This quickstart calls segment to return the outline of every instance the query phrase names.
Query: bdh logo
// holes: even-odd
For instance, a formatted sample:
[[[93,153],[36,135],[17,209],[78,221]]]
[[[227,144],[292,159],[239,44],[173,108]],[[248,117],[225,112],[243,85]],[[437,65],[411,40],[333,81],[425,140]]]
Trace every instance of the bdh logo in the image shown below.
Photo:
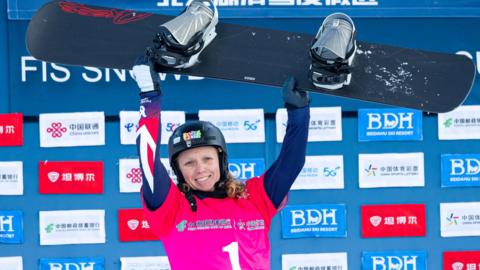
[[[406,112],[402,112],[398,113],[368,113],[368,125],[367,130],[391,129],[413,129],[413,112],[404,113]]]
[[[371,256],[373,269],[372,270],[417,270],[417,256]]]
[[[0,232],[14,232],[13,227],[13,220],[14,216],[0,216]]]
[[[50,270],[94,270],[95,262],[82,262],[78,263],[48,263],[49,267]]]
[[[228,165],[229,172],[230,171],[236,179],[244,180],[249,179],[255,176],[255,168],[256,164],[254,163],[234,163],[230,162]]]
[[[470,158],[466,158],[464,159],[450,159],[451,168],[450,175],[454,176],[463,175],[476,175],[480,173],[480,161],[477,159]]]
[[[337,209],[310,209],[302,210],[291,210],[290,212],[292,216],[292,220],[291,225],[292,227],[299,226],[304,226],[327,225],[337,225],[336,218],[336,213]]]

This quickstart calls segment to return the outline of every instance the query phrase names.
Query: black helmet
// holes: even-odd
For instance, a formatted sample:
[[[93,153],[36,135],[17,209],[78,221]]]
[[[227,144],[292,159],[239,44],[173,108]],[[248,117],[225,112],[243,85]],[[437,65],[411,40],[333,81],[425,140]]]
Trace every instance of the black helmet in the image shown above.
[[[169,139],[168,146],[169,157],[170,165],[177,177],[178,183],[184,183],[185,181],[176,161],[179,154],[184,151],[192,148],[204,146],[211,146],[216,147],[219,151],[219,157],[220,181],[216,184],[226,181],[228,173],[227,152],[225,140],[223,135],[219,128],[213,125],[212,123],[204,121],[191,121],[177,127]]]

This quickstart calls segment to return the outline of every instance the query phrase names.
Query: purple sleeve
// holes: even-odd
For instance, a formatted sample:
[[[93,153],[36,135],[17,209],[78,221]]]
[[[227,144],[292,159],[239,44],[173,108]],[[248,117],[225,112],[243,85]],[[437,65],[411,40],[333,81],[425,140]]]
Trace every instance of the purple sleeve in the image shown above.
[[[266,193],[276,208],[278,208],[290,189],[305,163],[306,149],[308,137],[308,131],[310,115],[310,107],[307,106],[302,108],[297,108],[287,107],[288,117],[287,127],[281,150],[279,155],[275,162],[268,169],[265,174],[264,183]]]

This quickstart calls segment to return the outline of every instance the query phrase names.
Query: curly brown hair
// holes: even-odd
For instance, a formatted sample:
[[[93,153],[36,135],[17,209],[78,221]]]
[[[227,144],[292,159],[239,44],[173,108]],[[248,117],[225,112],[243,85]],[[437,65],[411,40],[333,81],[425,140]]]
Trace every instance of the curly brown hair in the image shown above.
[[[244,183],[240,182],[236,179],[234,177],[230,171],[227,176],[227,180],[225,186],[226,186],[226,190],[228,197],[233,198],[246,198],[248,195]]]

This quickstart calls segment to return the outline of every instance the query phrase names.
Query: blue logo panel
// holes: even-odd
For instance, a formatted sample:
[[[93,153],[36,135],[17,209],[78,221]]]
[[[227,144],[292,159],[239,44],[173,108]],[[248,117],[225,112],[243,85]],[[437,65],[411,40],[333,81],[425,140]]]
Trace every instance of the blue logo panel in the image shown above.
[[[98,257],[93,257],[91,258],[65,258],[53,259],[41,258],[39,261],[39,270],[57,270],[64,269],[69,270],[67,269],[78,270],[105,270],[104,264],[105,266],[104,258]]]
[[[344,204],[317,204],[315,205],[301,205],[287,206],[281,211],[282,229],[283,238],[294,238],[317,237],[346,237],[346,208]]]
[[[362,270],[384,270],[388,269],[403,270],[426,270],[426,251],[393,251],[389,252],[362,252]]]
[[[15,210],[11,211],[0,211],[0,243],[13,244],[19,244],[23,243],[23,213],[20,211]]]
[[[476,186],[480,186],[480,154],[442,154],[441,157],[441,175],[442,187],[453,187]]]
[[[419,141],[423,139],[422,130],[422,113],[416,110],[402,109],[359,109],[358,114],[358,137],[359,141],[389,141],[412,140],[417,140]]]
[[[230,159],[228,166],[230,171],[236,179],[241,180],[247,180],[253,177],[260,176],[265,170],[265,163],[264,159]]]

